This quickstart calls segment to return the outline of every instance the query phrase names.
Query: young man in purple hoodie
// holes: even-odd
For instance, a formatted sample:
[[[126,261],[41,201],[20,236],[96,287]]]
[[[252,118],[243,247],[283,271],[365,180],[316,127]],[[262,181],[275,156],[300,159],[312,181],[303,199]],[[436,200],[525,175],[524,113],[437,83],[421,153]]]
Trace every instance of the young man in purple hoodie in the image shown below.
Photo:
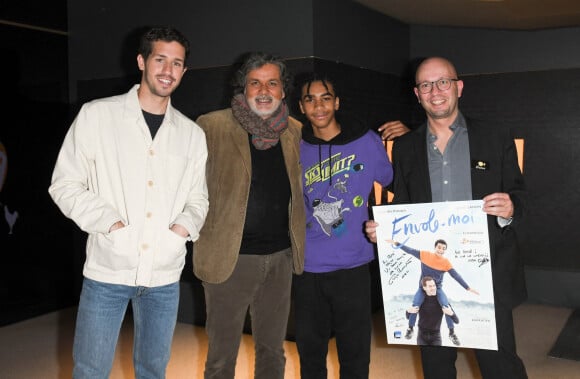
[[[300,148],[306,213],[305,267],[302,275],[294,277],[295,335],[301,363],[301,378],[327,378],[326,359],[329,339],[334,331],[338,352],[341,378],[368,378],[370,358],[371,317],[370,274],[368,265],[374,258],[373,245],[367,240],[363,230],[363,225],[368,216],[367,200],[375,181],[384,186],[389,185],[394,174],[380,136],[355,119],[336,114],[339,108],[339,100],[333,81],[312,75],[302,86],[299,106],[307,121],[303,128]]]

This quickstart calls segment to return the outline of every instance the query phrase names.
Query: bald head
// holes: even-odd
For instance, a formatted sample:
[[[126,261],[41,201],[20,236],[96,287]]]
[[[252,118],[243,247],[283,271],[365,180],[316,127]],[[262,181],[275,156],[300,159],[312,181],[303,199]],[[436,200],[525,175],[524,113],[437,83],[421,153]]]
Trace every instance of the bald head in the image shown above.
[[[449,60],[439,57],[432,57],[424,60],[418,67],[416,73],[416,84],[414,92],[419,102],[425,111],[431,127],[434,127],[436,120],[442,127],[446,128],[455,120],[459,112],[458,107],[458,99],[461,97],[463,89],[463,81],[458,78],[455,68]]]
[[[426,72],[440,72],[442,77],[453,78],[457,78],[457,73],[455,68],[453,64],[448,60],[444,58],[440,57],[430,57],[421,62],[416,71],[415,80],[416,84],[426,80],[422,78]]]

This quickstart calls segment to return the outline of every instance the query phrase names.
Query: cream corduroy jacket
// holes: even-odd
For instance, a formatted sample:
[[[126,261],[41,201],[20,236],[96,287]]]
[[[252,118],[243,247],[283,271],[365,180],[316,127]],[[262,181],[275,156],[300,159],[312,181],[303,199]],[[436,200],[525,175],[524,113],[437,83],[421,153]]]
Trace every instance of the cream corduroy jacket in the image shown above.
[[[183,115],[169,104],[162,124],[153,141],[144,119],[137,95],[138,84],[125,94],[93,101],[83,106],[66,135],[55,166],[49,193],[62,212],[88,234],[85,263],[83,273],[87,278],[108,283],[152,287],[178,282],[184,264],[186,239],[169,230],[171,224],[179,224],[187,229],[192,240],[197,240],[208,211],[208,198],[205,170],[207,150],[204,132],[195,123]],[[110,226],[120,220],[127,226],[109,233]]]

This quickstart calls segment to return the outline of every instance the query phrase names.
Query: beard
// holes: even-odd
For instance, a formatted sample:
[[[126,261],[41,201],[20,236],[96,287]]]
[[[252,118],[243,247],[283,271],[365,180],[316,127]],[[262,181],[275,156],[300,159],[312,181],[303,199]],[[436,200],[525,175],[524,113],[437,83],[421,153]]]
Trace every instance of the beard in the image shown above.
[[[279,107],[282,102],[282,99],[277,99],[270,95],[258,95],[252,98],[247,98],[247,102],[251,110],[260,117],[264,119],[272,115]]]

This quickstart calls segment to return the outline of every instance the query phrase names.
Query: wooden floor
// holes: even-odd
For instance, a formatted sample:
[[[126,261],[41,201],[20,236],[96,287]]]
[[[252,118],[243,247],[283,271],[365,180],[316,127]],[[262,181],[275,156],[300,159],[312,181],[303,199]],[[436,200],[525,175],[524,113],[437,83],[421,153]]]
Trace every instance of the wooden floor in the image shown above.
[[[71,308],[0,328],[0,379],[31,379],[70,378],[72,363],[71,354],[75,309]],[[526,365],[530,379],[563,379],[580,378],[580,361],[551,358],[547,355],[571,313],[570,309],[531,304],[524,304],[514,311],[518,352]],[[422,378],[417,347],[387,345],[383,315],[379,312],[375,316],[370,373],[370,378],[393,379]],[[167,372],[167,379],[195,378],[203,378],[204,361],[207,350],[207,340],[203,328],[184,323],[178,323],[172,348],[172,355]],[[134,378],[131,360],[132,338],[132,325],[125,323],[117,350],[111,379]],[[244,335],[240,349],[236,371],[236,378],[253,378],[253,343],[250,336]],[[461,348],[457,364],[459,379],[480,378],[472,352]],[[295,343],[285,342],[287,361],[285,378],[299,378],[299,363]],[[334,341],[331,340],[328,360],[329,378],[338,379],[338,366]]]

